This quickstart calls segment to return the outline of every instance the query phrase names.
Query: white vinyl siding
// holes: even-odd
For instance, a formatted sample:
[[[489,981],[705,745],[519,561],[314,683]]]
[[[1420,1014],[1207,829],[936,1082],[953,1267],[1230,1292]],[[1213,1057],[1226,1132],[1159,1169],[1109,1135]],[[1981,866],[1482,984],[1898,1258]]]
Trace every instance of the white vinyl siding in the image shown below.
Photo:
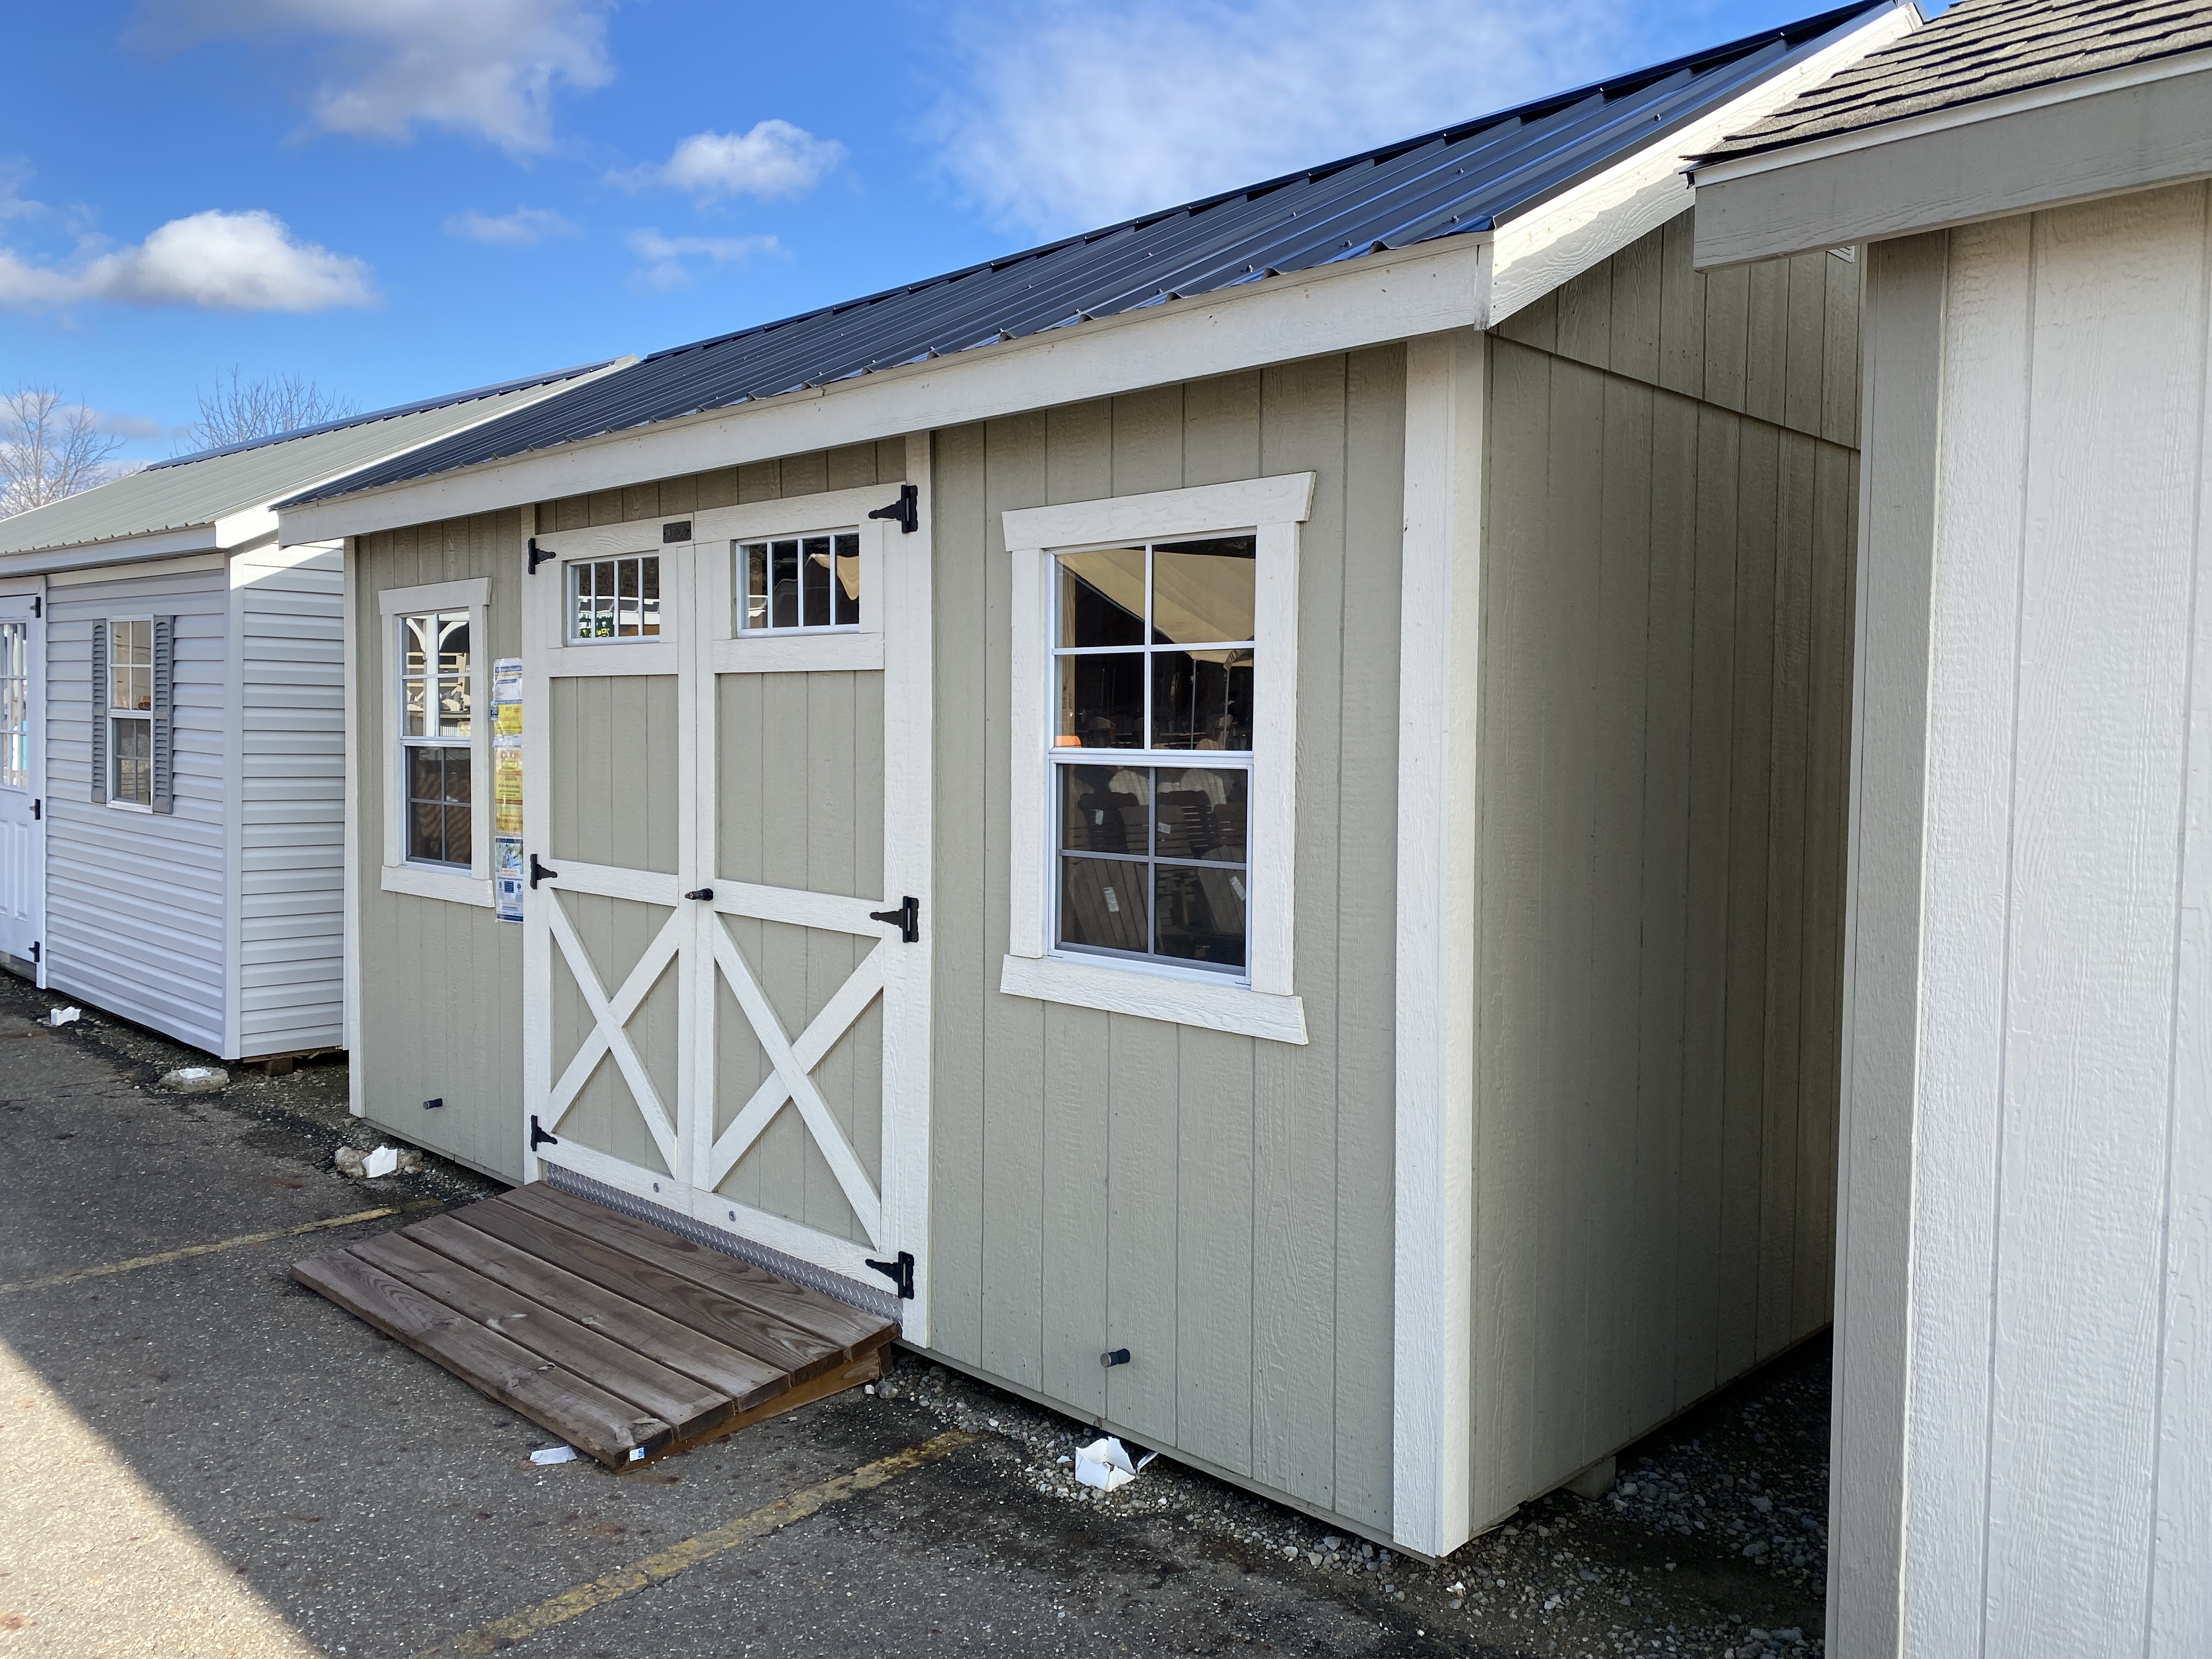
[[[52,586],[48,595],[47,971],[51,988],[218,1053],[225,1043],[225,669],[228,597],[222,569],[209,568]],[[168,814],[115,811],[91,801],[92,643],[94,623],[115,617],[174,616],[174,812]]]
[[[343,553],[336,545],[319,544],[242,553],[233,560],[232,577],[239,631],[240,768],[237,1046],[242,1054],[276,1054],[343,1043]]]

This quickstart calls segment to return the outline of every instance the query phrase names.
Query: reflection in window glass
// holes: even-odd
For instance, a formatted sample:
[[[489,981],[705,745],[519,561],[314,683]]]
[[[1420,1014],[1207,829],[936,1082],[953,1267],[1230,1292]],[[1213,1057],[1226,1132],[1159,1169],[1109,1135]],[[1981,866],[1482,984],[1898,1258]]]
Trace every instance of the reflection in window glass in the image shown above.
[[[860,622],[860,538],[855,531],[739,544],[735,556],[740,590],[738,626],[741,630],[857,628]]]
[[[472,860],[471,750],[464,746],[420,744],[404,748],[406,797],[407,857],[411,860],[467,866]]]
[[[1245,826],[1249,774],[1233,769],[1065,764],[1060,768],[1060,945],[1235,970],[1244,968],[1249,860]]]
[[[658,555],[640,555],[599,560],[571,562],[568,566],[570,608],[568,638],[577,641],[654,637],[662,633],[659,559]]]
[[[0,622],[0,786],[21,789],[28,788],[29,693],[28,623],[19,621]]]
[[[472,750],[466,741],[472,733],[471,619],[466,609],[399,617],[401,755],[407,860],[466,867],[472,862]]]

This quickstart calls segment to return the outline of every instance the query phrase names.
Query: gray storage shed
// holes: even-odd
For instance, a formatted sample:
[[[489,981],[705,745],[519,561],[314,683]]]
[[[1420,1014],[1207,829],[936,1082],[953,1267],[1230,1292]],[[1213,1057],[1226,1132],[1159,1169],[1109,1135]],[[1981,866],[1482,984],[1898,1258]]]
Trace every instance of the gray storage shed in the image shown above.
[[[897,1316],[915,1347],[1358,1532],[1438,1554],[1828,1322],[1856,428],[1857,267],[1824,251],[1710,279],[1693,272],[1682,156],[1909,27],[1914,14],[1877,3],[901,290],[676,350],[283,505],[287,536],[350,538],[356,863],[356,1109],[393,1131],[511,1181],[550,1179]],[[453,855],[445,780],[495,768],[507,794],[507,887]]]
[[[0,523],[0,956],[39,983],[228,1059],[291,1054],[343,1045],[343,662],[342,544],[335,539],[300,543],[280,537],[273,503],[283,495],[539,401],[599,368],[508,383],[161,463]]]

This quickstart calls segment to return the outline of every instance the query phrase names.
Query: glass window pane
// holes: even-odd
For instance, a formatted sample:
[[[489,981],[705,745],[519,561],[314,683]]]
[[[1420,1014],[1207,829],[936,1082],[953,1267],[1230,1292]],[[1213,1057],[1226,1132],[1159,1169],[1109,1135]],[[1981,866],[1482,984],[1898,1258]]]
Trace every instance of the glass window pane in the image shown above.
[[[1145,551],[1139,547],[1059,556],[1060,579],[1059,642],[1062,647],[1131,646],[1142,644]]]
[[[743,625],[750,628],[763,628],[769,625],[769,548],[766,543],[747,544],[742,550],[745,571],[745,615]]]
[[[438,708],[437,736],[469,736],[471,732],[470,628],[465,612],[444,614],[436,619],[440,628],[437,690]]]
[[[857,626],[860,621],[860,574],[857,534],[847,533],[835,537],[836,581],[833,595],[835,608],[834,622],[840,626]]]
[[[1155,866],[1157,954],[1162,957],[1227,968],[1243,968],[1245,957],[1246,873],[1239,869],[1214,870],[1162,865]]]
[[[1185,652],[1163,649],[1152,654],[1152,746],[1158,749],[1249,751],[1251,744],[1253,653],[1247,647],[1213,651]]]
[[[1146,863],[1063,856],[1060,933],[1061,944],[1144,954],[1148,945],[1146,870]]]
[[[590,637],[592,606],[591,567],[586,563],[571,562],[567,567],[570,599],[568,638],[581,639]]]
[[[1060,707],[1056,747],[1134,748],[1142,746],[1143,708],[1143,654],[1133,653],[1060,658]]]
[[[143,805],[151,805],[151,721],[136,719],[118,719],[112,721],[111,739],[113,750],[113,778],[111,792],[112,799]]]
[[[641,560],[641,632],[647,636],[657,636],[660,632],[660,597],[657,555]]]
[[[1194,769],[1163,769],[1155,775],[1158,802],[1156,852],[1158,857],[1243,864],[1247,860],[1245,834],[1249,775],[1242,770]]]
[[[773,627],[797,627],[799,623],[799,543],[795,540],[771,543],[770,622]]]
[[[613,561],[599,561],[592,565],[593,601],[589,633],[592,638],[613,637],[615,574]]]
[[[1127,768],[1067,765],[1060,768],[1061,845],[1064,849],[1143,856],[1147,854],[1152,775],[1147,770]]]
[[[832,574],[832,556],[830,539],[825,536],[805,538],[801,562],[804,625],[809,627],[828,626],[831,621],[830,591]]]
[[[1152,627],[1155,643],[1194,643],[1252,641],[1255,636],[1255,538],[1237,537],[1156,546],[1153,556]]]
[[[625,559],[617,562],[617,599],[616,632],[617,637],[636,637],[640,629],[639,597],[639,560]]]
[[[466,866],[472,859],[471,809],[466,805],[447,805],[442,809],[444,835],[443,861]]]

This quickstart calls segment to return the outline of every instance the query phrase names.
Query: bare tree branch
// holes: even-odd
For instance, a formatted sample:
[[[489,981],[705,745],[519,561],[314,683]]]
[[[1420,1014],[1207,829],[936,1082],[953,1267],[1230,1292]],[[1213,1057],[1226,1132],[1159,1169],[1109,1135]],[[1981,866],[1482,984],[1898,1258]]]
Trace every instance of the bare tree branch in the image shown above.
[[[95,413],[80,404],[68,404],[56,388],[34,384],[0,397],[0,519],[53,502],[106,481],[117,471],[107,464],[124,441],[100,431]]]
[[[246,442],[347,417],[359,411],[356,403],[321,390],[315,380],[294,374],[265,376],[246,383],[234,366],[227,381],[218,374],[212,392],[197,392],[199,419],[183,432],[176,453],[187,453]]]

